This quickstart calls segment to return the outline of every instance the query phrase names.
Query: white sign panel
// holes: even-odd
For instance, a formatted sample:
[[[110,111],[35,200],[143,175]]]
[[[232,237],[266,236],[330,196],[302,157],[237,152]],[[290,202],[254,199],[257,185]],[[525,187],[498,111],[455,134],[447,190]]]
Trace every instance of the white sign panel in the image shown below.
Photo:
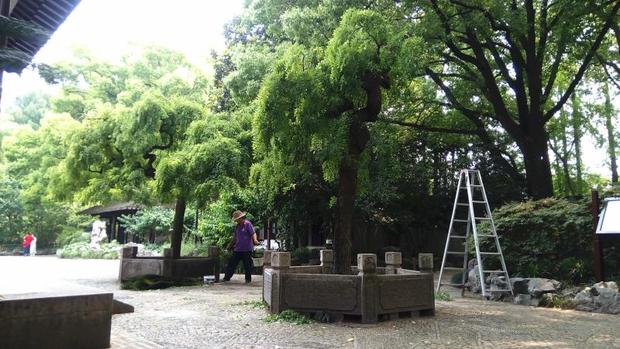
[[[620,200],[611,200],[604,203],[604,207],[600,215],[597,229],[596,234],[620,234]]]

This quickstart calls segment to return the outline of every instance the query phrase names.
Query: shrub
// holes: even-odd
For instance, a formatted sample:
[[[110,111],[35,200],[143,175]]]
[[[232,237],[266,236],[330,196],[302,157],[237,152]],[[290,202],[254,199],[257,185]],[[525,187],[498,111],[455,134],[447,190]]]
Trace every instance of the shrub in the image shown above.
[[[95,259],[119,259],[119,251],[121,246],[114,240],[108,244],[102,244],[99,249],[93,247],[87,242],[77,242],[70,244],[59,250],[57,252],[58,257],[63,258],[72,258]]]
[[[591,234],[592,218],[585,201],[573,202],[563,199],[548,198],[542,200],[508,204],[494,211],[493,216],[510,276],[539,277],[553,278],[573,284],[577,283],[588,282],[592,279],[592,251]],[[490,239],[485,242],[486,246],[493,241]]]
[[[84,232],[81,230],[74,228],[65,227],[61,233],[56,237],[55,243],[57,247],[64,247],[71,244],[81,242],[89,242],[89,234]]]
[[[308,248],[304,247],[302,247],[295,249],[291,254],[291,258],[297,262],[298,263],[303,264],[308,263],[310,258],[311,258],[311,252]]]
[[[293,323],[297,325],[308,324],[314,322],[302,314],[299,313],[293,310],[288,309],[283,311],[278,314],[269,314],[263,321],[270,322],[281,322],[279,321]]]

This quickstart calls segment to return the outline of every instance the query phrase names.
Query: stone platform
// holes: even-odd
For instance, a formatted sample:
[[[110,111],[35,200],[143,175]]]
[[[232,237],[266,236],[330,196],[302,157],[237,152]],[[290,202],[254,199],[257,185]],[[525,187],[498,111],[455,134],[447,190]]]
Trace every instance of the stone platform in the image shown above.
[[[113,308],[113,294],[101,292],[75,293],[61,292],[63,293],[41,293],[10,295],[4,295],[0,300],[0,348],[12,349],[45,348],[53,349],[58,348],[106,348],[110,346],[110,339],[111,319]]]
[[[352,275],[329,274],[333,261],[333,252],[329,250],[321,250],[321,266],[290,267],[290,252],[266,252],[265,260],[270,260],[270,264],[265,266],[263,277],[263,299],[268,305],[271,313],[278,313],[286,309],[290,309],[305,313],[337,319],[346,316],[358,317],[362,323],[373,323],[383,318],[391,319],[409,315],[413,312],[418,312],[422,315],[433,315],[435,309],[432,272],[423,272],[399,268],[402,260],[400,252],[386,252],[386,268],[377,268],[376,254],[358,254],[358,266],[352,268]]]

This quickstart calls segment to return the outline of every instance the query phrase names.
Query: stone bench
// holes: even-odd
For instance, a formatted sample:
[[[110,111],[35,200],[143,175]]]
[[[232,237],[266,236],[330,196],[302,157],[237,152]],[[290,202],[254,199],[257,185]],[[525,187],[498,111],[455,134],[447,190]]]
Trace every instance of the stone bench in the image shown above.
[[[113,293],[74,292],[70,293],[42,293],[11,295],[3,295],[0,299],[0,348],[10,349],[45,348],[53,349],[58,348],[108,348],[110,344],[111,318],[113,311]]]

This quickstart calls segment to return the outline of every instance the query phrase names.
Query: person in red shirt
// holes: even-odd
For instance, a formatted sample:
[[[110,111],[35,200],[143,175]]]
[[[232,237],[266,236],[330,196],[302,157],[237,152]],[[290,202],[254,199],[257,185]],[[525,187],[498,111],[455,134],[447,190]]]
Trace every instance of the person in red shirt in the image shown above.
[[[30,253],[30,248],[31,244],[34,239],[34,235],[33,237],[32,233],[29,232],[23,237],[23,241],[22,246],[24,250],[24,256],[28,256]]]

